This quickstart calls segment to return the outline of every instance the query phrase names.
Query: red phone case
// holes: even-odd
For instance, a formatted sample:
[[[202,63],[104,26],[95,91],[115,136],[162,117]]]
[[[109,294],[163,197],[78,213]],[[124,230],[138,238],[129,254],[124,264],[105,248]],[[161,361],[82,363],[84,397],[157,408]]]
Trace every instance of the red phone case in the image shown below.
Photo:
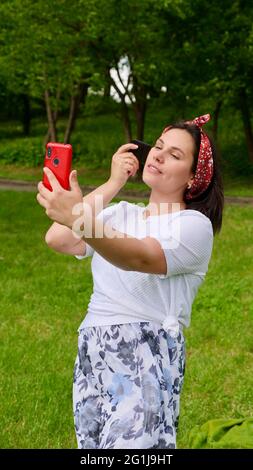
[[[44,167],[48,167],[52,171],[62,187],[67,190],[71,189],[70,188],[69,183],[69,175],[71,171],[72,157],[72,146],[69,144],[62,144],[55,142],[49,142],[46,146],[46,153],[44,161]],[[45,173],[43,175],[43,184],[52,192],[52,188]]]

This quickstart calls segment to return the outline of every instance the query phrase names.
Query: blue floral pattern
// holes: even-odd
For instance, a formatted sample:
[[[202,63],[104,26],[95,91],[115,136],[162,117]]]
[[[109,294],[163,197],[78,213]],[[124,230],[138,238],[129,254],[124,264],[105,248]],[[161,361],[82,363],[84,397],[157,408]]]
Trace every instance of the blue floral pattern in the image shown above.
[[[185,339],[181,330],[177,338],[173,338],[162,326],[154,322],[146,321],[132,323],[103,326],[86,327],[79,329],[78,344],[78,352],[74,366],[73,383],[73,403],[74,423],[77,441],[79,449],[93,449],[106,448],[111,449],[176,448],[176,435],[179,423],[179,401],[184,379],[185,365]]]

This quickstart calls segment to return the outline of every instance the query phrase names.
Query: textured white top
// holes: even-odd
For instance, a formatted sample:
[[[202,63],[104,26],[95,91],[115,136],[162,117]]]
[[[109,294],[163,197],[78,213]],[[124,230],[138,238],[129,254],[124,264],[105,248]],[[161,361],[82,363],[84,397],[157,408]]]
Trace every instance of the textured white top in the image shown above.
[[[154,274],[123,270],[113,265],[96,252],[91,246],[86,243],[86,254],[82,256],[74,255],[78,259],[83,259],[92,255],[91,265],[93,280],[93,290],[85,317],[79,328],[85,327],[145,321],[154,321],[159,323],[174,336],[178,335],[179,329],[190,325],[191,308],[198,289],[204,279],[211,256],[213,244],[213,231],[211,222],[208,217],[198,211],[188,209],[166,214],[149,216],[145,221],[142,216],[146,207],[124,201],[107,206],[97,217],[110,224],[117,230],[137,238],[154,237],[159,241],[164,252],[167,264],[167,274]]]

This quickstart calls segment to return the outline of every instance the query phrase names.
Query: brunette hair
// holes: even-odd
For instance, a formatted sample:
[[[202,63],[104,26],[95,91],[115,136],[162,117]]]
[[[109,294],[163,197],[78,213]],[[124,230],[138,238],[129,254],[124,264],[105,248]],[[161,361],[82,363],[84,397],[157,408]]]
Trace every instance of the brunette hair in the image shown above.
[[[212,224],[214,234],[221,231],[222,223],[222,217],[224,205],[224,190],[221,169],[220,157],[217,151],[216,145],[212,137],[204,130],[210,141],[213,158],[213,177],[207,189],[199,196],[190,201],[185,199],[185,195],[188,191],[186,187],[183,199],[186,204],[186,209],[198,210],[209,218]],[[195,175],[197,166],[201,137],[200,129],[194,124],[190,124],[183,121],[179,121],[172,124],[170,128],[184,129],[192,136],[195,146],[193,164],[191,170]]]

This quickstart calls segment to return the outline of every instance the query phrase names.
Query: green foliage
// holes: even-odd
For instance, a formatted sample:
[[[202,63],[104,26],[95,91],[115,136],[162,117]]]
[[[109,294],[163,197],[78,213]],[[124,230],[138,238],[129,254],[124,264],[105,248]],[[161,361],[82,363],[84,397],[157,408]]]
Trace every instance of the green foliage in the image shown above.
[[[251,2],[223,0],[206,1],[200,0],[144,0],[140,2],[132,0],[76,0],[70,3],[66,0],[45,1],[19,0],[2,0],[0,7],[1,44],[0,61],[0,82],[10,93],[27,95],[43,100],[45,90],[49,91],[51,109],[67,112],[71,96],[76,93],[80,83],[87,83],[92,90],[102,94],[106,85],[114,83],[108,72],[115,67],[121,74],[124,61],[129,68],[130,73],[128,86],[122,92],[121,100],[128,96],[133,105],[147,102],[147,96],[154,97],[161,96],[176,116],[178,109],[183,117],[189,108],[197,110],[205,104],[206,108],[214,110],[219,102],[224,106],[230,105],[235,111],[239,108],[244,121],[246,111],[242,109],[241,91],[245,89],[249,115],[252,110],[253,35],[252,30],[253,7]],[[161,92],[161,86],[168,88],[165,94]]]
[[[124,143],[125,139],[121,122],[119,105],[112,101],[104,101],[96,95],[90,95],[87,101],[87,106],[82,110],[82,115],[77,122],[72,138],[73,152],[73,164],[77,163],[85,169],[104,169],[109,171],[112,156],[120,145]],[[220,120],[219,137],[219,143],[221,154],[222,169],[224,176],[232,178],[253,175],[253,166],[248,159],[243,128],[239,112],[233,113],[230,107],[222,109]],[[14,123],[0,123],[0,134],[3,138],[0,142],[0,163],[11,163],[31,167],[42,166],[44,157],[43,139],[47,129],[42,119],[34,119],[31,138],[21,138],[21,129]],[[180,110],[175,111],[163,104],[162,100],[158,98],[150,103],[147,114],[145,135],[144,140],[151,145],[165,126],[174,120],[182,118]],[[59,142],[63,140],[66,119],[61,118],[59,122]],[[189,107],[186,111],[184,117],[191,118],[195,117],[195,111]],[[210,107],[202,106],[197,111],[201,113],[210,111]],[[211,134],[209,122],[205,129]]]
[[[36,137],[34,138],[26,138],[16,139],[12,141],[7,141],[1,142],[0,151],[0,161],[4,164],[15,164],[17,163],[29,167],[35,167],[43,164],[42,154],[43,146],[42,148],[41,138]]]

